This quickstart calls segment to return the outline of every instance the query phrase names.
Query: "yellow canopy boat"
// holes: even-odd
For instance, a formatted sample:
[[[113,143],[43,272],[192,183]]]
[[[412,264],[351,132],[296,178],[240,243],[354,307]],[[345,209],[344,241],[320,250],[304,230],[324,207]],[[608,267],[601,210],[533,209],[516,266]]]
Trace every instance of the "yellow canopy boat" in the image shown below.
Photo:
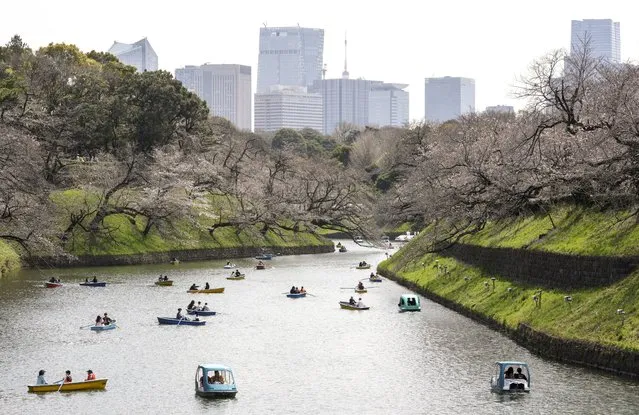
[[[203,289],[191,290],[187,290],[187,293],[223,293],[225,288],[223,287],[219,288]]]
[[[100,390],[105,389],[108,379],[104,378],[102,379],[98,379],[85,381],[66,383],[60,385],[59,383],[36,385],[28,385],[28,392],[49,392],[66,391],[89,390]]]

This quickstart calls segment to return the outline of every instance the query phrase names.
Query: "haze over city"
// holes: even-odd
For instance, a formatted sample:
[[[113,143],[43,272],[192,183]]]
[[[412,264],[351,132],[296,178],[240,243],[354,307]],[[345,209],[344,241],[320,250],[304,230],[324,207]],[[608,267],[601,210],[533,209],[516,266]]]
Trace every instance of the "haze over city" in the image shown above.
[[[482,110],[487,106],[503,104],[520,109],[523,103],[514,99],[512,93],[517,77],[523,75],[531,61],[552,50],[570,47],[570,21],[577,19],[611,19],[621,23],[621,57],[623,61],[639,61],[639,21],[630,2],[614,1],[605,2],[585,1],[553,2],[546,0],[517,5],[504,1],[460,1],[430,4],[400,0],[372,7],[358,2],[327,1],[308,7],[299,2],[284,0],[254,3],[193,1],[179,5],[115,0],[101,7],[74,0],[49,1],[25,0],[21,2],[3,4],[3,15],[10,16],[0,28],[0,42],[6,43],[12,35],[19,34],[34,50],[51,42],[73,43],[83,51],[96,50],[106,51],[116,41],[130,43],[147,36],[159,58],[159,67],[174,74],[176,68],[206,63],[232,63],[248,65],[253,68],[253,92],[256,84],[259,30],[263,25],[316,27],[325,30],[324,57],[327,78],[340,78],[344,63],[344,33],[348,38],[348,67],[351,77],[409,84],[411,119],[422,119],[424,115],[424,77],[460,76],[476,79],[476,110]]]

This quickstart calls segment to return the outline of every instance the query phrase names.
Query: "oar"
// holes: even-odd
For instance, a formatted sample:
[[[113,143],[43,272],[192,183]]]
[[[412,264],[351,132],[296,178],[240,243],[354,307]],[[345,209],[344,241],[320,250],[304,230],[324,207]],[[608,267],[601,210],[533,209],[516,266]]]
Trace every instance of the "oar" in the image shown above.
[[[177,325],[178,327],[183,319],[184,321],[184,318],[180,318]]]
[[[85,328],[93,326],[94,325],[93,323],[85,326],[81,326],[80,329],[85,329]]]
[[[307,292],[306,294],[314,297],[318,297],[317,296]]]
[[[66,372],[65,375],[61,381],[60,380],[60,385],[57,391],[58,392],[60,391],[63,385],[66,378]]]

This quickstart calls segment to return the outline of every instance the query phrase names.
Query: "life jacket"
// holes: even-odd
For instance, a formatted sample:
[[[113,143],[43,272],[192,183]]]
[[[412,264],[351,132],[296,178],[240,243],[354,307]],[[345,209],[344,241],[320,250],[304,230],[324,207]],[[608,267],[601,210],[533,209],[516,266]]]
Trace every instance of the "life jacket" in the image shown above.
[[[64,382],[67,383],[72,383],[72,377],[70,375],[66,375],[68,376],[65,376]]]
[[[95,380],[96,378],[95,374],[93,373],[89,373],[87,376],[87,380]]]

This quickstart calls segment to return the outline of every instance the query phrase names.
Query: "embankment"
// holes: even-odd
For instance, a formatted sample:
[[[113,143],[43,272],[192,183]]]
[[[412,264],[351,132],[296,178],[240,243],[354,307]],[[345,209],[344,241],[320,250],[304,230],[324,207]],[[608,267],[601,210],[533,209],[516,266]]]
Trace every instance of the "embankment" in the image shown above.
[[[620,221],[621,213],[595,212],[574,208],[564,208],[554,211],[552,221],[546,216],[527,216],[489,225],[482,232],[464,239],[463,243],[436,254],[425,254],[429,236],[427,230],[378,267],[379,272],[434,301],[504,333],[523,346],[544,357],[600,369],[631,377],[639,377],[639,270],[639,230],[634,221]]]

